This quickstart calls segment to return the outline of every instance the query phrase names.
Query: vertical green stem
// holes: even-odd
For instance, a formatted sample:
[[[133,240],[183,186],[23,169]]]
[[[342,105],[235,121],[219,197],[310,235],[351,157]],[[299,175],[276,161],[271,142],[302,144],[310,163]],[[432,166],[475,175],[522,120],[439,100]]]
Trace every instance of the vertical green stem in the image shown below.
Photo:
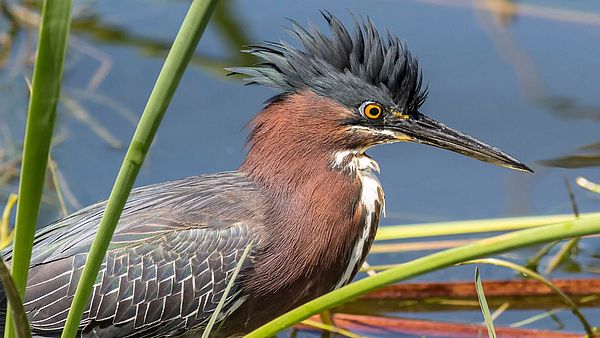
[[[95,280],[105,255],[117,223],[140,168],[171,99],[187,65],[196,48],[202,34],[217,3],[217,0],[194,0],[191,5],[162,68],[128,149],[108,201],[106,210],[101,220],[97,234],[89,253],[62,335],[63,338],[75,336],[78,330],[81,317],[89,301]]]
[[[12,275],[20,297],[24,299],[26,281],[28,274],[29,264],[40,204],[52,134],[56,116],[56,108],[59,100],[64,61],[67,47],[71,12],[71,0],[61,0],[59,1],[44,1],[39,31],[37,54],[33,73],[31,94],[26,127],[19,190],[19,200],[17,208],[15,234],[12,263]],[[10,338],[14,337],[14,330],[11,310],[7,311],[5,337]]]
[[[27,316],[21,298],[8,269],[1,257],[0,260],[0,279],[4,292],[9,304],[11,305],[12,315],[15,326],[15,332],[18,338],[30,338],[31,334]]]

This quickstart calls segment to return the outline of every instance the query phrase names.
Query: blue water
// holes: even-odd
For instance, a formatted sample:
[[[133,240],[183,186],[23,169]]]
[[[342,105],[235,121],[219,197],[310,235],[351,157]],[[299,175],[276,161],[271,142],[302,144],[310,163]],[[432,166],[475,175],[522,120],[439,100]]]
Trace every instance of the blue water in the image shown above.
[[[380,178],[385,189],[387,214],[382,224],[392,224],[572,212],[562,176],[572,181],[579,175],[600,182],[597,167],[566,169],[544,166],[540,161],[576,154],[600,155],[600,149],[587,152],[577,148],[599,141],[600,102],[598,96],[600,41],[600,6],[595,1],[527,1],[515,5],[544,6],[595,15],[596,22],[559,21],[533,15],[517,15],[503,25],[487,12],[474,10],[469,2],[433,1],[314,1],[290,2],[257,0],[227,2],[228,14],[236,23],[247,43],[265,40],[292,40],[283,28],[290,25],[287,16],[305,25],[309,20],[319,27],[325,27],[318,10],[324,8],[350,23],[352,15],[368,15],[379,26],[400,36],[419,59],[431,95],[421,110],[447,124],[505,150],[536,170],[535,174],[519,173],[472,160],[449,152],[413,144],[397,144],[377,147],[369,152],[379,163],[382,170]],[[125,147],[133,132],[133,124],[108,105],[91,100],[109,98],[135,118],[139,117],[162,63],[165,51],[155,48],[171,42],[187,9],[188,1],[129,1],[76,2],[77,17],[98,19],[98,27],[85,28],[74,26],[65,77],[64,95],[73,98]],[[197,50],[199,62],[189,67],[168,110],[136,185],[142,185],[191,175],[236,169],[244,157],[245,124],[275,92],[263,87],[247,86],[223,75],[222,67],[240,64],[239,44],[227,42],[222,29],[212,23],[208,28]],[[53,156],[79,204],[83,206],[108,197],[125,149],[115,149],[82,123],[64,104],[60,107],[57,133],[67,137],[53,149]],[[6,145],[9,139],[18,146],[22,137],[27,97],[24,76],[30,76],[31,64],[22,62],[20,48],[32,42],[26,32],[19,32],[16,37],[7,68],[0,70],[0,123],[7,127],[0,129],[0,145]],[[87,52],[92,47],[92,55],[100,55],[111,63],[108,73],[96,90],[86,91],[86,86],[98,68],[99,62]],[[599,197],[574,186],[578,206],[581,212],[596,211],[600,208]],[[472,275],[472,267],[432,274],[423,279],[463,279]],[[42,224],[59,217],[56,199],[48,192],[43,209]],[[596,242],[584,243],[584,264],[598,264]],[[403,261],[423,253],[372,258],[378,263]],[[567,311],[559,315],[569,330],[579,330],[579,325]],[[497,269],[484,268],[484,277],[500,278],[513,276]],[[103,39],[101,33],[111,29],[119,30],[124,35]],[[1,190],[3,198],[17,187],[14,181]],[[552,323],[541,322],[537,327],[555,328]],[[0,19],[0,32],[8,25]],[[207,59],[220,65],[207,67]],[[597,310],[589,315],[600,318]],[[78,205],[68,204],[72,212]]]

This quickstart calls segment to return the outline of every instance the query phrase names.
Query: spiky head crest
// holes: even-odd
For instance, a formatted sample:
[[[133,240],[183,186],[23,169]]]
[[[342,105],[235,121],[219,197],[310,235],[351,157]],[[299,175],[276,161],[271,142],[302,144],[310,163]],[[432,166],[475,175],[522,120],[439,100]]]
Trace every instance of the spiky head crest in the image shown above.
[[[335,100],[348,107],[355,108],[367,100],[376,101],[398,110],[411,112],[417,109],[424,101],[428,91],[422,88],[422,78],[417,61],[409,52],[399,38],[386,31],[386,37],[382,38],[371,20],[354,21],[354,31],[352,36],[337,18],[328,12],[322,12],[331,29],[331,37],[326,36],[312,26],[307,29],[292,21],[293,25],[289,30],[303,45],[304,51],[285,43],[264,42],[244,51],[262,59],[261,63],[252,67],[231,68],[232,73],[246,74],[248,83],[262,84],[281,90],[283,95],[308,89],[318,94]]]

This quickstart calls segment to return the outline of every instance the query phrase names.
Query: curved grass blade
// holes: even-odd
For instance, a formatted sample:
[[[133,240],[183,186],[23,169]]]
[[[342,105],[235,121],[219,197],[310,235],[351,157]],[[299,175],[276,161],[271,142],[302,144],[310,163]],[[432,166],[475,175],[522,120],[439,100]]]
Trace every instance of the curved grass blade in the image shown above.
[[[51,1],[46,0],[43,4],[36,59],[34,68],[23,150],[23,156],[18,194],[19,198],[17,208],[13,254],[11,265],[13,280],[21,298],[24,298],[26,283],[29,269],[29,265],[43,187],[52,135],[56,116],[56,110],[59,99],[65,54],[67,49],[72,0]],[[5,337],[10,338],[14,337],[14,330],[12,317],[10,309],[6,314]]]
[[[583,177],[577,177],[576,182],[579,186],[592,192],[594,192],[600,194],[600,184],[590,181]]]
[[[19,338],[31,338],[31,333],[29,323],[27,317],[21,298],[12,278],[9,271],[1,257],[0,258],[0,280],[9,303],[11,306],[12,316],[13,318],[16,336]]]
[[[78,330],[81,317],[89,301],[95,280],[118,221],[138,173],[166,110],[194,51],[207,24],[218,0],[194,0],[191,5],[162,68],[128,149],[107,203],[106,210],[101,220],[98,231],[87,258],[62,335],[63,338],[74,337]]]
[[[311,316],[338,305],[386,285],[472,259],[497,253],[555,240],[600,233],[600,217],[590,217],[508,233],[478,241],[459,247],[435,253],[397,266],[397,267],[360,280],[315,299],[269,322],[246,336],[252,338],[269,337]]]
[[[528,259],[526,264],[525,266],[529,269],[536,271],[538,271],[538,268],[542,259],[561,241],[555,241],[550,243],[546,244],[533,255],[532,258]]]
[[[576,237],[563,244],[558,251],[550,260],[544,272],[547,276],[549,274],[570,258],[572,253],[577,252],[578,245],[580,238]]]
[[[476,267],[475,272],[475,284],[478,298],[480,306],[484,319],[488,333],[488,337],[492,338],[496,338],[496,333],[494,328],[493,319],[488,306],[483,287],[478,267]]]
[[[252,246],[252,241],[246,247],[237,265],[230,278],[222,296],[213,313],[210,318],[208,323],[201,337],[202,338],[208,338],[217,319],[219,315],[222,310],[228,295],[235,282],[238,275],[250,251]]]
[[[539,314],[538,314],[511,324],[509,326],[512,328],[519,328],[530,324],[545,318],[551,317],[557,314],[562,311],[564,311],[564,309],[558,308],[559,309],[555,309]]]
[[[9,197],[4,209],[2,215],[0,222],[0,251],[12,243],[14,236],[14,230],[10,231],[9,222],[11,212],[14,206],[18,199],[17,194],[11,194]]]
[[[462,262],[457,265],[470,264],[488,264],[505,267],[511,269],[531,278],[539,281],[554,291],[571,309],[573,313],[580,321],[586,332],[589,337],[593,337],[595,336],[593,328],[579,310],[577,304],[566,294],[549,280],[543,276],[523,266],[504,260],[493,258],[487,258],[483,259],[478,259]]]

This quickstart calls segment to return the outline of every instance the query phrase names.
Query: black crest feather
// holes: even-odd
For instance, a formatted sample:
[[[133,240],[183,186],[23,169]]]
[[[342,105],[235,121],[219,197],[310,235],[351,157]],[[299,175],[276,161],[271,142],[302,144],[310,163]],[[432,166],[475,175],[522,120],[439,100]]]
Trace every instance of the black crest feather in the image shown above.
[[[329,38],[312,26],[305,28],[293,21],[290,31],[303,45],[304,50],[296,48],[284,42],[266,42],[251,46],[245,51],[258,57],[262,62],[252,67],[242,67],[228,69],[234,73],[248,75],[247,82],[269,86],[281,90],[283,94],[290,93],[307,88],[319,94],[333,99],[348,106],[356,106],[367,99],[373,100],[392,105],[399,109],[410,110],[417,109],[424,101],[428,91],[422,88],[422,76],[416,59],[412,56],[400,39],[387,31],[384,39],[370,19],[358,21],[354,19],[354,30],[352,35],[337,18],[327,12],[322,12],[330,27],[331,35]]]

